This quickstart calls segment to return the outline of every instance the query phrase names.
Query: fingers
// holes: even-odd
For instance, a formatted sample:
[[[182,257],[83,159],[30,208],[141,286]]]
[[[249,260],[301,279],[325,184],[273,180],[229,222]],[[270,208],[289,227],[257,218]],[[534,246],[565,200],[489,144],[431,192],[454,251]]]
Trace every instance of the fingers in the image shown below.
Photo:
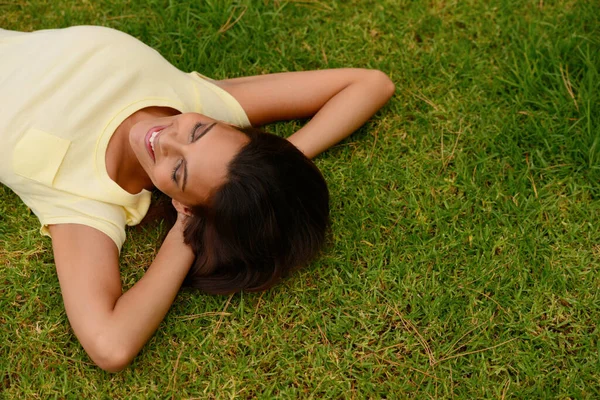
[[[172,199],[172,203],[176,210],[177,210],[178,214],[182,214],[187,216],[191,216],[192,214],[191,209],[180,202],[174,199]]]

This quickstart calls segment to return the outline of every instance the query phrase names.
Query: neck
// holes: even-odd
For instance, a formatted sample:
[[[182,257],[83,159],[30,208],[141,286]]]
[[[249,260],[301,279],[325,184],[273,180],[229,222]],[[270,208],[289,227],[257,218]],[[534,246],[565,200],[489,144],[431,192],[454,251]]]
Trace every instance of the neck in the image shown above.
[[[171,108],[161,107],[149,107],[138,111],[126,118],[119,126],[113,135],[109,143],[106,154],[106,167],[110,178],[126,191],[132,194],[136,194],[140,192],[144,189],[151,190],[153,186],[152,182],[145,171],[141,166],[129,142],[129,133],[132,127],[137,123],[146,119],[158,118],[175,115],[180,112]]]

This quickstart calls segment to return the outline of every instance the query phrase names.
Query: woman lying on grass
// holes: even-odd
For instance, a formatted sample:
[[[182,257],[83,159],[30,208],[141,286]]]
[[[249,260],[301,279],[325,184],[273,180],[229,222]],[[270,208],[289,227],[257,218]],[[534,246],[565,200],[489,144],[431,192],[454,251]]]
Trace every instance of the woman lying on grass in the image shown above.
[[[92,360],[106,371],[119,371],[133,359],[160,324],[183,283],[214,294],[264,290],[272,286],[292,268],[308,263],[322,247],[328,223],[328,190],[322,176],[310,159],[351,134],[388,101],[394,91],[394,85],[383,73],[374,70],[346,69],[284,73],[213,81],[197,73],[183,73],[137,39],[111,29],[99,27],[76,27],[27,33],[0,30],[0,138],[0,181],[15,191],[40,219],[42,233],[50,235],[66,312],[75,333]],[[129,291],[122,293],[118,259],[125,236],[124,226],[137,224],[146,215],[154,187],[171,198],[178,216],[145,275]],[[311,117],[311,121],[286,140],[251,128],[275,121]]]

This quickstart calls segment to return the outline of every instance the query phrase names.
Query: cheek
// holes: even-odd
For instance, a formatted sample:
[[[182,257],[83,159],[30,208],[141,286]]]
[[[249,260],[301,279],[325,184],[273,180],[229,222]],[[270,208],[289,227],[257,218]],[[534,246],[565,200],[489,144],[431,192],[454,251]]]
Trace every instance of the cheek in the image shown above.
[[[160,168],[155,168],[154,172],[151,177],[155,187],[165,194],[169,194],[167,193],[173,190],[173,183],[171,179],[172,172],[169,168],[164,167]]]
[[[214,186],[213,186],[211,182],[206,180],[206,177],[198,174],[196,174],[193,178],[189,179],[186,186],[186,195],[188,199],[189,204],[205,204]]]

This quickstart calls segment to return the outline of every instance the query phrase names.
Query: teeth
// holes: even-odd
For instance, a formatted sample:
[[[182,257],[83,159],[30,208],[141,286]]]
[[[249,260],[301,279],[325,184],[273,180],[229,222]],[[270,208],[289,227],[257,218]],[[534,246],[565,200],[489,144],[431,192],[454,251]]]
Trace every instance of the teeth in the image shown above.
[[[154,146],[154,141],[155,139],[162,130],[161,131],[157,131],[153,132],[149,140],[153,153],[155,151]]]

